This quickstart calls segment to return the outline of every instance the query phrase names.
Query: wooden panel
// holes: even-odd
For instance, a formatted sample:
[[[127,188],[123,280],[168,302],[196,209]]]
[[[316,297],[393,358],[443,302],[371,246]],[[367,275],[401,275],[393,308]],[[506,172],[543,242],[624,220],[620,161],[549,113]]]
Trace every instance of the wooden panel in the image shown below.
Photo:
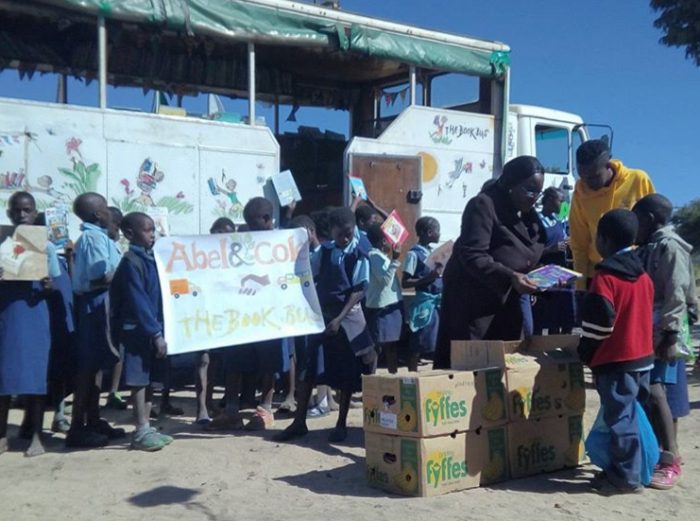
[[[352,155],[352,161],[351,174],[363,179],[368,193],[375,203],[388,212],[396,209],[401,218],[408,228],[410,234],[403,248],[404,252],[417,241],[415,233],[415,222],[421,215],[421,203],[411,203],[407,200],[410,191],[421,191],[422,167],[421,158],[413,156],[361,155]]]

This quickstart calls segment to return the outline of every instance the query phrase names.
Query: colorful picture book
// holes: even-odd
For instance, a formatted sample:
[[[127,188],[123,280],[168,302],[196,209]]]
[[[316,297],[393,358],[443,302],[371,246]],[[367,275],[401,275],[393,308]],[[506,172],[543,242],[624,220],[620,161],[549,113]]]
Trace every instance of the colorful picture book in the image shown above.
[[[445,267],[450,257],[451,257],[455,241],[449,240],[433,250],[427,258],[425,264],[429,269],[434,270],[438,265]]]
[[[359,197],[364,200],[368,199],[367,191],[364,183],[362,179],[354,176],[349,176],[350,187],[352,192],[355,196]]]
[[[0,266],[3,271],[3,280],[14,281],[37,281],[48,277],[48,259],[47,255],[48,231],[46,226],[35,226],[21,225],[16,227],[10,226],[0,226]]]
[[[67,205],[58,205],[58,206],[46,208],[45,215],[46,225],[48,229],[48,239],[59,249],[64,247],[69,241],[68,215],[70,211]]]
[[[386,238],[393,247],[401,246],[409,236],[409,231],[401,219],[397,211],[393,210],[389,215],[382,225],[381,228]]]
[[[287,206],[294,202],[302,201],[302,198],[291,171],[290,170],[286,170],[271,176],[272,183],[278,196],[279,201],[281,206]]]
[[[581,273],[553,264],[549,264],[536,269],[528,273],[527,276],[540,289],[545,290],[560,285],[568,283],[583,276]]]

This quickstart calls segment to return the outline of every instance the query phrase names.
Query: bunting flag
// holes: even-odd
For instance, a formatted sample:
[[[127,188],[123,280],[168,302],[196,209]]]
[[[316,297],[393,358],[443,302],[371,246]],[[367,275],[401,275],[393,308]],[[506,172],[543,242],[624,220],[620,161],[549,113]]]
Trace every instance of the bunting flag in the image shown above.
[[[300,108],[298,104],[294,104],[286,120],[288,122],[296,122],[296,114],[299,109]]]
[[[406,100],[410,87],[406,87],[400,91],[392,92],[381,91],[381,96],[384,100],[387,107],[395,105],[397,99],[400,97],[403,104],[405,104]]]

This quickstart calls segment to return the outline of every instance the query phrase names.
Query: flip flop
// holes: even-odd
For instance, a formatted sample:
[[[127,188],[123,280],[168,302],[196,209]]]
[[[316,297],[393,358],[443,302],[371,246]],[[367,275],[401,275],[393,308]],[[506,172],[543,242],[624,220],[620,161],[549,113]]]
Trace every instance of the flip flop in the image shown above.
[[[297,409],[297,405],[295,400],[291,398],[288,398],[280,404],[277,410],[278,412],[287,413],[294,413]]]

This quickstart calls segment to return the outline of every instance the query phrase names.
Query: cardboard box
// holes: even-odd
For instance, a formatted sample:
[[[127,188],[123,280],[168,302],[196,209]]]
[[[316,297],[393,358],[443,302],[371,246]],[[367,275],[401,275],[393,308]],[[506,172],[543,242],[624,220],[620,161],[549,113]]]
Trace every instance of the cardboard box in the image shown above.
[[[508,458],[506,426],[430,438],[419,438],[389,435],[367,432],[365,436],[366,456],[366,474],[369,485],[404,495],[427,497],[477,487],[481,484],[492,483],[508,478]]]
[[[585,451],[583,443],[583,416],[579,414],[545,418],[541,418],[515,422],[508,425],[509,460],[511,477],[516,478],[577,466],[585,461]]]
[[[456,369],[477,369],[481,367],[498,367],[505,368],[508,403],[508,418],[513,421],[583,412],[585,408],[585,391],[582,366],[575,351],[579,341],[578,336],[566,335],[551,335],[549,336],[536,336],[525,342],[515,341],[456,341],[452,343],[452,366]]]
[[[573,413],[583,413],[586,399],[582,365],[576,356],[567,351],[548,351],[533,355],[516,353],[506,355],[506,380],[508,400],[508,412],[511,422]]]
[[[498,368],[493,370],[467,371],[429,371],[407,375],[372,375],[363,377],[363,407],[365,431],[414,437],[437,436],[503,424],[507,421],[505,401],[505,382],[503,370]]]

